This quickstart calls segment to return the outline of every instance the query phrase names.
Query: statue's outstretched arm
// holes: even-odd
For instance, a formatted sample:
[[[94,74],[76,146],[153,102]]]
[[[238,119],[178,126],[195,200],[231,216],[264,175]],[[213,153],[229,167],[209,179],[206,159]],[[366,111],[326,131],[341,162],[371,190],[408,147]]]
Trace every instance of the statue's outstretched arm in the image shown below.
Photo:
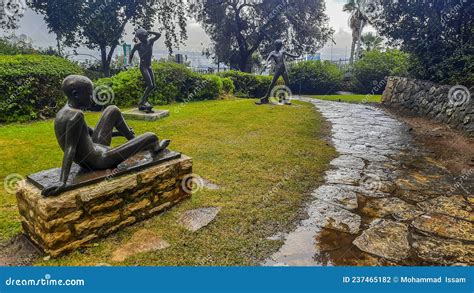
[[[296,55],[289,53],[285,51],[285,53],[284,54],[289,57],[294,58],[299,58],[300,56],[301,55]]]

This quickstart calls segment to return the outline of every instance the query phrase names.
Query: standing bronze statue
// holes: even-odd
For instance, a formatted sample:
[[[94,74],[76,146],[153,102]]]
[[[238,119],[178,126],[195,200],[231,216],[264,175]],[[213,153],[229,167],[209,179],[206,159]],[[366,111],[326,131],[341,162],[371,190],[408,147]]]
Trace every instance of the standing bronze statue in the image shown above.
[[[283,49],[283,42],[280,38],[275,41],[275,50],[271,52],[268,58],[267,57],[265,68],[269,67],[269,63],[272,59],[275,63],[275,73],[271,84],[264,98],[263,98],[256,102],[257,105],[267,104],[269,103],[269,99],[273,89],[277,83],[280,76],[282,76],[287,87],[289,87],[290,84],[288,76],[287,69],[285,62],[285,57],[288,56],[294,58],[298,58],[299,56],[288,53]],[[289,105],[292,104],[286,100],[284,102]]]
[[[49,186],[42,191],[43,196],[56,196],[65,190],[73,161],[86,170],[103,170],[117,167],[121,163],[139,152],[147,150],[158,153],[167,148],[170,143],[169,139],[160,141],[154,133],[146,133],[140,136],[136,137],[133,131],[126,123],[119,109],[115,106],[110,106],[105,109],[95,129],[87,126],[82,109],[89,107],[92,102],[93,90],[93,84],[91,80],[83,76],[72,75],[67,77],[63,82],[62,88],[68,99],[67,103],[57,114],[54,125],[57,140],[64,154],[59,185]],[[110,147],[113,136],[124,136],[129,141],[115,148]]]
[[[141,28],[136,31],[136,38],[140,41],[135,44],[133,48],[129,57],[129,64],[132,64],[134,54],[137,50],[140,58],[140,70],[143,76],[146,86],[144,94],[138,106],[138,109],[146,113],[154,113],[153,108],[148,99],[150,95],[156,87],[155,76],[152,67],[153,46],[156,41],[161,37],[160,33],[153,32],[149,32]],[[149,38],[149,35],[153,35],[153,37]]]

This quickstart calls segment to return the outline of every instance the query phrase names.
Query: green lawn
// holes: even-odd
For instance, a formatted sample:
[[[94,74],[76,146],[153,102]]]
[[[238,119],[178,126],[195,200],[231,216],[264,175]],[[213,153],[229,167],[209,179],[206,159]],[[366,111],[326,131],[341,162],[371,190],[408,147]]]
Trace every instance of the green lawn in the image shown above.
[[[292,107],[265,106],[256,107],[253,100],[236,99],[220,101],[210,101],[161,107],[171,110],[171,116],[157,123],[130,121],[137,134],[147,131],[156,132],[160,137],[173,139],[171,148],[194,158],[194,172],[222,187],[218,190],[201,190],[169,212],[128,228],[99,242],[82,252],[77,251],[65,257],[48,261],[38,260],[37,265],[95,265],[103,262],[118,265],[254,265],[278,249],[283,242],[265,239],[275,233],[293,228],[301,215],[300,210],[305,202],[310,201],[310,191],[319,185],[324,171],[335,152],[322,138],[328,130],[322,118],[310,104],[296,102]],[[0,180],[13,173],[25,175],[61,165],[62,154],[54,138],[52,120],[27,124],[15,124],[0,127]],[[169,248],[159,251],[135,256],[122,263],[112,263],[110,258],[113,251],[129,239],[134,232],[144,228],[154,231],[170,244]],[[181,213],[192,208],[218,206],[223,208],[214,222],[206,228],[194,233],[186,231],[175,222]],[[21,231],[14,196],[0,189],[0,240],[5,241]],[[99,113],[87,113],[87,119],[91,126],[97,122]],[[115,143],[124,142],[121,137]]]
[[[381,101],[382,96],[380,95],[319,95],[317,96],[311,96],[314,98],[323,100],[336,101],[342,102],[357,103],[380,103]]]

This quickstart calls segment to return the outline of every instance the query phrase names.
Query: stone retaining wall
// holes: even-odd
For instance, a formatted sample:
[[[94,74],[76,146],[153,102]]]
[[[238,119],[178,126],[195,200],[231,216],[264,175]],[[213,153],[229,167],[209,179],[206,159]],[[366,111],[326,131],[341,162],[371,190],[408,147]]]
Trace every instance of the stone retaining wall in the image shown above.
[[[412,113],[429,117],[441,122],[448,124],[453,127],[464,131],[473,137],[474,133],[474,101],[471,96],[469,90],[460,88],[459,86],[438,85],[430,82],[413,79],[398,77],[389,77],[387,85],[383,95],[382,101],[384,105],[401,109],[406,110]],[[456,93],[458,98],[455,97]]]
[[[47,198],[43,197],[40,190],[28,182],[24,182],[20,187],[17,193],[17,200],[23,228],[30,239],[50,255],[54,257],[74,250],[96,239],[104,237],[136,222],[143,220],[159,213],[171,207],[191,195],[184,190],[181,183],[184,176],[192,173],[192,159],[183,155],[181,158],[158,165],[133,174],[126,175],[67,192],[57,197]]]

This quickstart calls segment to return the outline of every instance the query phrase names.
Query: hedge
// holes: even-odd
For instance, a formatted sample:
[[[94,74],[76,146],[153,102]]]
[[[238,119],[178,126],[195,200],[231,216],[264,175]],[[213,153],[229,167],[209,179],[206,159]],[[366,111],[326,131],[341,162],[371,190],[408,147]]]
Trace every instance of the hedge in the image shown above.
[[[40,55],[0,55],[0,122],[21,122],[54,116],[57,111],[65,102],[64,96],[61,90],[61,83],[66,76],[73,74],[83,74],[82,70],[79,66],[59,57]]]
[[[293,93],[304,94],[330,94],[340,89],[343,79],[343,73],[336,65],[328,61],[303,61],[292,66],[289,70],[290,87]]]
[[[155,105],[159,105],[168,104],[174,102],[188,102],[192,100],[213,100],[232,93],[232,87],[227,80],[215,75],[202,75],[194,72],[182,65],[171,62],[154,62],[152,66],[154,72],[157,87],[149,98],[150,102]],[[120,106],[132,106],[138,103],[144,92],[145,84],[141,74],[138,68],[134,68],[121,72],[113,77],[96,80],[95,87],[103,86],[110,87],[113,91],[115,99],[113,103]]]
[[[261,98],[265,95],[267,90],[270,85],[272,80],[272,76],[264,76],[251,74],[232,70],[227,72],[219,73],[219,76],[230,79],[233,83],[235,88],[235,92],[237,96],[241,97],[250,98]]]

